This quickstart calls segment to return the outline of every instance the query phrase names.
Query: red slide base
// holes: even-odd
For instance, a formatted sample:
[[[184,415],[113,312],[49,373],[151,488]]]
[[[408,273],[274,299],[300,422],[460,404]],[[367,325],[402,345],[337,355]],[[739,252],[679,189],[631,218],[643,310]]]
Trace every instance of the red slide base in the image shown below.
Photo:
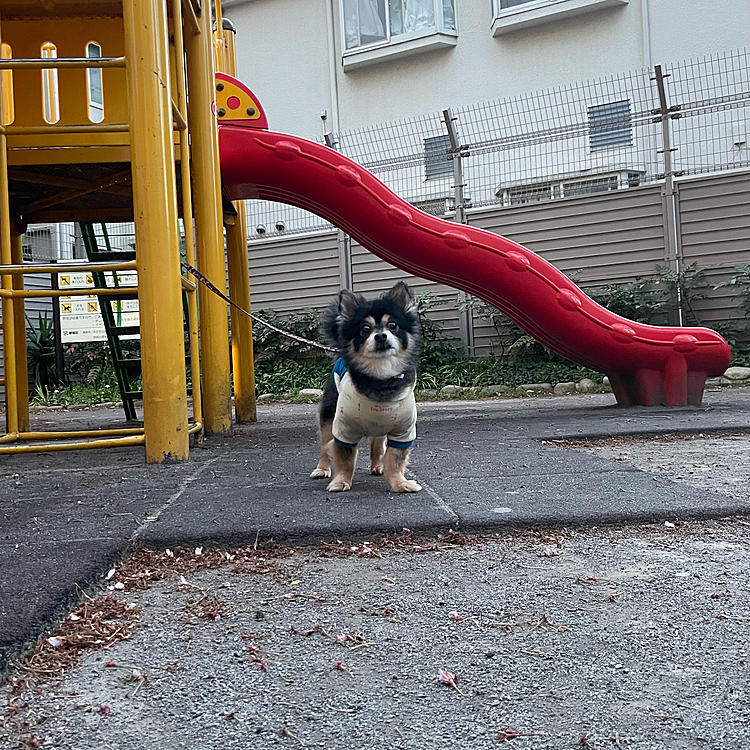
[[[575,362],[607,374],[620,405],[669,406],[700,405],[706,378],[723,374],[732,353],[725,339],[711,329],[649,326],[623,319],[592,301],[562,273],[533,252],[501,236],[471,226],[459,225],[425,214],[404,201],[366,169],[332,149],[298,137],[234,124],[220,126],[220,151],[223,180],[231,199],[264,199],[292,204],[320,215],[343,230],[371,252],[410,273],[455,287],[480,297],[503,312],[544,345]]]

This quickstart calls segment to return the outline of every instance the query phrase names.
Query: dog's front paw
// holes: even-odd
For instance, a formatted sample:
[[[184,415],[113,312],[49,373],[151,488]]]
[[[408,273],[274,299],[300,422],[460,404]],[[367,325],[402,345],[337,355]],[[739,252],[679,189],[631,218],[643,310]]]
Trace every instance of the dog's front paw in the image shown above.
[[[331,492],[347,491],[351,489],[351,484],[341,479],[335,479],[328,484],[327,490]]]
[[[370,474],[375,475],[383,475],[384,471],[383,465],[381,464],[376,464],[371,466],[370,470]]]
[[[325,470],[318,467],[311,472],[310,477],[314,479],[325,478],[330,478],[331,474],[331,469]]]
[[[423,488],[415,481],[404,479],[391,485],[391,491],[395,493],[418,492]]]

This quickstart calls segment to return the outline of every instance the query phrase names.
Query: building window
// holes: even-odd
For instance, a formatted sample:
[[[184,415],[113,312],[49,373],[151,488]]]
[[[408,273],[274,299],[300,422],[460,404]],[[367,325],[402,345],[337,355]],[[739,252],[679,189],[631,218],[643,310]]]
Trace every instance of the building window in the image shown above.
[[[425,169],[425,178],[430,179],[453,174],[453,163],[448,157],[448,151],[451,145],[448,134],[424,139]]]
[[[88,92],[89,118],[91,122],[96,123],[102,122],[104,118],[103,97],[103,83],[102,78],[103,72],[101,68],[90,68],[86,70],[87,76]],[[95,42],[90,42],[86,48],[86,57],[91,58],[101,58],[101,47]]]
[[[388,44],[432,33],[456,30],[454,0],[341,0],[341,16],[343,20],[344,46],[345,51],[352,51],[372,45]]]
[[[629,99],[588,107],[590,148],[595,151],[618,146],[632,146],[631,108]]]

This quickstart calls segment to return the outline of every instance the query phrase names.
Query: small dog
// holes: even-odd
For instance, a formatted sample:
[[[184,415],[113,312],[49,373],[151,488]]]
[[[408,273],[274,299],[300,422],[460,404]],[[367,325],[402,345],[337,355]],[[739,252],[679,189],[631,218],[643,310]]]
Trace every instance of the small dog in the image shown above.
[[[416,436],[416,406],[414,394],[421,335],[415,302],[409,286],[399,281],[389,292],[374,300],[367,300],[347,290],[342,291],[323,316],[322,332],[341,351],[321,400],[319,409],[321,453],[317,467],[311,474],[312,478],[330,477],[333,463],[333,477],[327,489],[332,492],[349,490],[352,485],[359,441],[366,436],[370,437],[371,474],[384,475],[392,492],[419,492],[421,485],[404,477],[411,448]]]

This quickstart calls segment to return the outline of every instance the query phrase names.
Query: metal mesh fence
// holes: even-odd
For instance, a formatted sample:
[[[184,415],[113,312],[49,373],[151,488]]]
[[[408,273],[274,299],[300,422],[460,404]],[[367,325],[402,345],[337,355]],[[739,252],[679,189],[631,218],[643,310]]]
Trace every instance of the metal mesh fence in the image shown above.
[[[49,261],[73,259],[74,238],[73,225],[69,223],[59,224],[38,224],[30,225],[22,237],[23,259],[27,262],[34,262],[43,263]]]
[[[463,155],[464,195],[467,207],[522,204],[630,188],[665,179],[661,116],[668,116],[672,135],[673,165],[676,176],[750,167],[747,133],[750,119],[750,64],[745,50],[664,66],[667,111],[663,113],[653,70],[641,70],[452,110]],[[369,170],[403,198],[429,213],[447,217],[455,207],[450,147],[442,112],[340,133],[337,148]],[[300,209],[262,201],[248,201],[249,239],[332,229],[329,223]],[[276,230],[277,216],[283,220],[283,230]],[[255,232],[261,224],[266,232]]]

